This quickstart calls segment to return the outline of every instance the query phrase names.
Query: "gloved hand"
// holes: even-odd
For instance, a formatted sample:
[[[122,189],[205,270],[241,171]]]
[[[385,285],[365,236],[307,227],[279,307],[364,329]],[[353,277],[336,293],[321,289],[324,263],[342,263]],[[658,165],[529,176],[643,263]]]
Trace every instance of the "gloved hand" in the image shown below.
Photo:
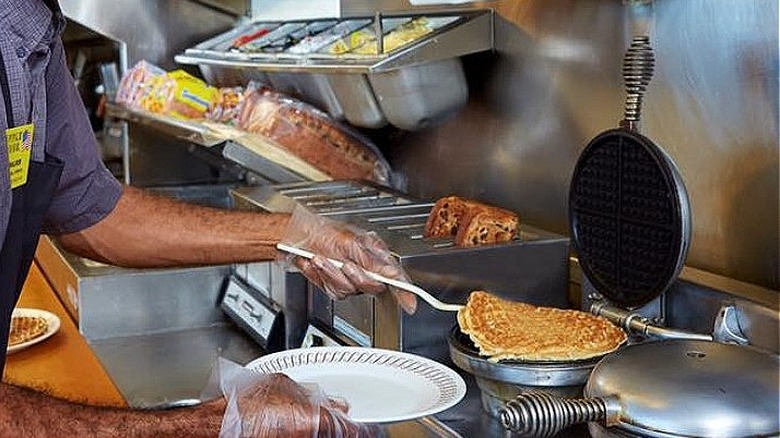
[[[295,264],[308,279],[320,287],[333,299],[340,299],[363,292],[373,294],[378,294],[391,290],[400,306],[410,315],[416,311],[416,295],[393,288],[370,278],[364,271],[368,271],[399,280],[408,281],[406,274],[378,235],[313,213],[299,205],[294,210],[287,230],[282,242],[317,254],[311,260],[284,253],[279,255]],[[340,270],[325,258],[335,259],[345,264]]]
[[[379,427],[353,422],[347,416],[348,407],[346,403],[330,399],[316,386],[311,388],[303,387],[282,373],[264,374],[252,372],[232,363],[222,360],[220,364],[222,387],[227,403],[219,438],[375,438],[383,435]]]

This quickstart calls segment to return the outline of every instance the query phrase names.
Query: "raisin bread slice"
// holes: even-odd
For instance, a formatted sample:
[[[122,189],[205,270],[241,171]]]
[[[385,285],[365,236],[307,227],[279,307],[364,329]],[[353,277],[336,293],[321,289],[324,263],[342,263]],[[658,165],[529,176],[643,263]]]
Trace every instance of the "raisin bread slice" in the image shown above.
[[[515,213],[501,208],[490,206],[483,206],[483,207],[470,210],[463,218],[455,237],[455,245],[466,247],[508,242],[516,238],[519,224],[519,216]]]
[[[470,209],[478,208],[481,204],[476,201],[456,196],[447,196],[437,200],[430,213],[427,219],[425,229],[425,237],[451,237],[455,236],[463,217],[467,214]]]

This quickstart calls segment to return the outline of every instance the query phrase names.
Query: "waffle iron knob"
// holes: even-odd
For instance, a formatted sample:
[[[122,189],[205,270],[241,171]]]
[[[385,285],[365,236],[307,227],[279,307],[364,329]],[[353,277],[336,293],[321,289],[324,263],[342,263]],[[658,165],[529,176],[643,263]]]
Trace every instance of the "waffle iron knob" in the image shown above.
[[[601,398],[577,399],[568,399],[558,398],[543,392],[536,393],[524,393],[507,402],[504,407],[499,410],[499,417],[502,424],[506,429],[524,437],[548,437],[553,436],[568,427],[585,422],[600,422],[605,423],[609,426],[615,423],[617,415],[610,400]]]

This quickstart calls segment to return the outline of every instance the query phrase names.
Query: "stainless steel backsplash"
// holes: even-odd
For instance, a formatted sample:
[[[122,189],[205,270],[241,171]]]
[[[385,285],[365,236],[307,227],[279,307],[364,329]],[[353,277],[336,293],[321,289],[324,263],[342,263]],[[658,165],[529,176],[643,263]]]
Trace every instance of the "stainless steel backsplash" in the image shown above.
[[[557,232],[567,232],[568,182],[579,154],[593,136],[622,120],[625,95],[621,73],[623,55],[633,33],[649,32],[656,57],[655,75],[646,91],[641,132],[666,150],[679,167],[690,197],[693,222],[692,243],[687,265],[778,291],[780,227],[778,196],[778,2],[762,0],[667,0],[651,2],[623,2],[616,0],[522,0],[490,3],[497,10],[496,53],[473,55],[464,59],[471,96],[466,108],[453,119],[431,130],[394,136],[384,145],[394,168],[407,177],[409,193],[419,197],[435,197],[451,193],[468,195],[516,209],[524,221]]]

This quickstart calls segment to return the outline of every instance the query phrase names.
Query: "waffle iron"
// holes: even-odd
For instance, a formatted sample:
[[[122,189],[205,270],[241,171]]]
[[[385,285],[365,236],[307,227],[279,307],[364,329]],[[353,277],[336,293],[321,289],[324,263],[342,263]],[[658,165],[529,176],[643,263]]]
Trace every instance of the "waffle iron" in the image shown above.
[[[690,242],[691,219],[687,192],[677,169],[670,157],[649,139],[638,132],[642,97],[653,72],[654,60],[648,37],[636,37],[627,53],[623,68],[628,96],[625,117],[620,128],[608,130],[598,135],[586,146],[577,163],[570,183],[569,214],[572,242],[584,274],[598,292],[620,307],[635,308],[644,305],[664,292],[676,278],[683,266]]]
[[[672,339],[635,343],[606,356],[593,368],[583,391],[584,399],[565,399],[542,393],[523,393],[505,405],[499,413],[502,425],[521,436],[550,437],[573,424],[588,422],[593,436],[640,437],[724,437],[777,436],[780,432],[778,416],[778,355],[739,345],[712,342],[704,339]],[[642,96],[653,72],[654,58],[647,35],[634,38],[624,60],[623,72],[627,91],[626,116],[620,127],[599,134],[585,148],[575,168],[570,187],[569,211],[572,242],[584,274],[598,292],[617,306],[632,309],[645,305],[659,296],[673,283],[683,266],[690,242],[691,221],[687,194],[675,165],[664,151],[638,132]]]

